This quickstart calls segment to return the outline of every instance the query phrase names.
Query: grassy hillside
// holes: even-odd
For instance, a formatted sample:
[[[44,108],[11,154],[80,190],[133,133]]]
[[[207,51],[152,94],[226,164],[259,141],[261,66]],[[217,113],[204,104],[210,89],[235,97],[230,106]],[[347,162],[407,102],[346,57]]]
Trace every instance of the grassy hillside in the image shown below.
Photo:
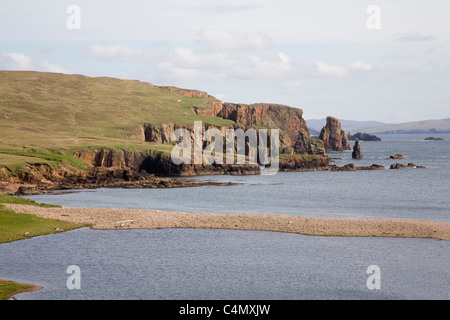
[[[80,75],[67,75],[51,73],[20,71],[0,71],[0,167],[5,166],[15,172],[28,163],[45,163],[56,165],[63,163],[77,167],[84,165],[71,155],[71,151],[76,148],[87,147],[133,148],[167,150],[164,146],[149,143],[126,137],[129,133],[126,129],[147,123],[157,124],[168,122],[192,124],[196,120],[215,125],[232,125],[232,121],[216,117],[195,114],[190,108],[208,108],[208,104],[215,99],[208,97],[186,97],[169,88],[155,86],[151,84],[138,81],[109,78],[92,78]]]
[[[165,88],[156,87],[148,83],[110,78],[91,78],[79,75],[68,75],[49,73],[32,72],[0,71],[0,122],[1,146],[25,146],[52,147],[96,144],[107,145],[130,143],[125,137],[127,133],[124,129],[145,123],[157,124],[167,122],[188,123],[192,124],[194,120],[201,120],[206,123],[221,125],[231,123],[230,121],[215,117],[196,115],[190,108],[207,108],[207,104],[212,98],[201,97],[195,98],[184,97]]]

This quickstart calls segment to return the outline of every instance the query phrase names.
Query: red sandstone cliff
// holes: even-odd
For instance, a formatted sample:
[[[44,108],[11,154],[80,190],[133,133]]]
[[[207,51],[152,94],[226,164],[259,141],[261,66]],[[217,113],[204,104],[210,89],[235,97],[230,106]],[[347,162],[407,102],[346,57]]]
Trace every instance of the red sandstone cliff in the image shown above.
[[[347,135],[341,126],[340,121],[336,118],[328,116],[326,120],[326,125],[322,129],[320,134],[319,139],[323,141],[325,146],[326,151],[336,151],[351,150],[349,142]]]

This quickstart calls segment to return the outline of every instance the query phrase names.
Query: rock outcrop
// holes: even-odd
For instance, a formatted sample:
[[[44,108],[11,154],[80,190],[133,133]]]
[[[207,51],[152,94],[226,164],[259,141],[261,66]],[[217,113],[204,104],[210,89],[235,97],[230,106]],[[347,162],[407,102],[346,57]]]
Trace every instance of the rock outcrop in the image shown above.
[[[336,118],[328,116],[326,120],[326,125],[322,129],[319,137],[324,143],[325,149],[329,152],[336,151],[351,150],[348,139],[347,135],[341,126],[340,121]]]
[[[280,156],[279,171],[290,171],[288,172],[296,171],[321,171],[330,169],[330,164],[331,160],[328,155],[290,155],[288,156],[286,155],[281,157]]]
[[[362,159],[364,158],[361,152],[361,145],[358,139],[356,139],[355,144],[353,148],[352,157],[354,159]]]

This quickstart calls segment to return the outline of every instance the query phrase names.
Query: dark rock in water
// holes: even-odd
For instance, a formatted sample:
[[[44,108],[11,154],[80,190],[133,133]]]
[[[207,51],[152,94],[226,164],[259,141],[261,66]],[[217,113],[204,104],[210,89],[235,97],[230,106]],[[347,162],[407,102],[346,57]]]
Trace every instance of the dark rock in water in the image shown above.
[[[341,167],[335,166],[334,165],[330,166],[331,169],[329,170],[334,171],[348,171],[367,170],[383,170],[386,168],[385,167],[381,165],[373,164],[370,166],[356,166],[352,163],[350,164],[348,164]]]
[[[394,169],[407,168],[426,168],[423,166],[417,166],[413,163],[409,163],[406,165],[398,163],[397,163],[390,165],[390,169]]]
[[[358,166],[357,169],[360,170],[384,170],[385,168],[384,166],[376,164],[372,164],[371,166]]]
[[[350,163],[352,164],[347,164],[341,167],[335,166],[331,166],[331,171],[356,171],[357,169],[357,168],[354,164]]]
[[[374,135],[370,135],[370,134],[359,132],[353,135],[352,136],[349,132],[348,135],[348,139],[351,141],[359,140],[360,141],[382,141],[381,138],[378,137]]]
[[[404,159],[404,156],[401,154],[395,154],[397,155],[392,155],[388,158],[386,159]]]
[[[428,137],[423,140],[430,141],[440,141],[445,139],[442,138]]]
[[[363,159],[363,155],[361,153],[361,147],[360,143],[358,139],[356,139],[355,144],[353,148],[352,157],[354,159]]]

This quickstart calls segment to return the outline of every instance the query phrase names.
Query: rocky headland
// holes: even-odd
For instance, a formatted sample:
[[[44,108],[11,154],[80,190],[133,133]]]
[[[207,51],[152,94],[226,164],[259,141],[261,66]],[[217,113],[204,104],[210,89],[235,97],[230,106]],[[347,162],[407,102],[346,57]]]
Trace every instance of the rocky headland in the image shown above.
[[[198,142],[195,138],[194,121],[202,121],[202,134],[209,129],[217,129],[224,137],[227,129],[267,129],[270,139],[271,129],[279,129],[279,171],[314,171],[331,170],[336,171],[379,170],[381,166],[356,166],[352,164],[336,167],[327,152],[350,150],[349,139],[337,118],[329,116],[318,138],[312,137],[304,119],[302,109],[279,104],[261,103],[247,105],[220,101],[206,92],[169,87],[160,87],[137,81],[35,72],[11,72],[1,71],[0,83],[3,89],[5,115],[0,121],[2,132],[6,138],[0,141],[0,192],[23,194],[39,193],[52,190],[109,187],[134,188],[166,188],[200,186],[209,183],[179,178],[206,175],[248,175],[261,174],[262,166],[250,163],[242,164],[194,163],[175,164],[171,158],[171,150],[176,144],[171,138],[178,128],[187,130],[193,145]],[[248,160],[249,144],[247,140],[244,153]],[[201,148],[205,148],[208,144],[203,138]],[[31,128],[29,121],[30,117],[35,119]]]

